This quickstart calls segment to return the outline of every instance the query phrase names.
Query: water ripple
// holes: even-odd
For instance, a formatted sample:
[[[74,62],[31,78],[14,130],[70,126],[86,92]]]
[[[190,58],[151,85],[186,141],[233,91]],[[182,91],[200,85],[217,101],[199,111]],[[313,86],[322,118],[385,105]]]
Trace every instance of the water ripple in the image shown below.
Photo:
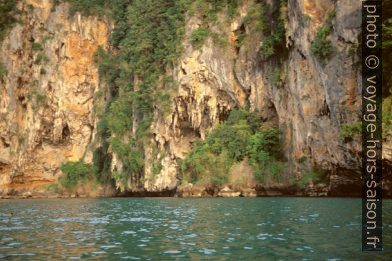
[[[58,259],[149,260],[175,259],[184,260],[203,260],[207,259],[230,260],[269,260],[367,260],[360,250],[361,224],[361,199],[276,198],[198,199],[153,198],[121,198],[119,199],[96,199],[0,201],[0,259]],[[392,215],[384,215],[384,243],[386,251],[384,256],[378,256],[376,260],[391,260],[392,238]],[[392,213],[392,201],[386,199],[383,203],[385,213]]]

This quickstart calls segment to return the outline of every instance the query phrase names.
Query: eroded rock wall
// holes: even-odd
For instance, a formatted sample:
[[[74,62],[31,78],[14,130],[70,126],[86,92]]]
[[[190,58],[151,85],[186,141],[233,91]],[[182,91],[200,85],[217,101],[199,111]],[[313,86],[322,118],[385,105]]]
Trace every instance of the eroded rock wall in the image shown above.
[[[360,30],[360,2],[340,0],[288,0],[284,43],[288,53],[263,62],[258,54],[265,37],[262,32],[255,32],[243,21],[254,4],[255,0],[244,0],[234,18],[228,19],[225,11],[220,13],[216,23],[210,25],[210,30],[224,36],[227,45],[221,46],[210,36],[200,48],[193,47],[190,43],[191,32],[203,25],[202,18],[196,14],[187,17],[183,46],[185,50],[178,64],[167,72],[178,82],[178,88],[171,96],[171,107],[168,113],[155,109],[150,146],[145,148],[145,172],[135,191],[157,192],[174,191],[180,184],[178,160],[185,157],[194,142],[205,137],[209,130],[227,118],[231,109],[249,104],[252,110],[258,110],[263,120],[279,127],[282,131],[283,149],[286,157],[292,164],[286,171],[298,179],[304,171],[299,159],[305,159],[308,166],[317,166],[328,171],[331,191],[348,190],[360,185],[360,141],[356,138],[346,140],[339,136],[342,124],[358,122],[360,115],[360,93],[361,87],[358,48],[358,37]],[[39,189],[44,185],[53,183],[61,173],[59,167],[63,162],[84,159],[87,163],[91,162],[96,122],[93,111],[93,96],[100,86],[99,76],[93,62],[93,55],[99,46],[107,47],[111,27],[103,18],[85,17],[78,14],[68,17],[68,7],[65,3],[53,8],[49,0],[26,0],[19,3],[22,10],[21,22],[14,27],[1,45],[0,56],[9,73],[0,83],[0,193]],[[334,48],[333,53],[324,64],[311,51],[311,45],[318,31],[328,20],[332,23],[333,30],[328,37]],[[268,0],[261,3],[270,6],[269,18],[274,24],[272,11],[280,8],[277,1]],[[391,161],[391,141],[384,144],[384,157],[387,163]],[[122,163],[113,154],[112,169],[121,169]],[[247,41],[239,45],[239,33],[247,33]],[[280,70],[278,82],[272,80],[272,75],[276,69]],[[154,168],[157,161],[162,164],[157,174]],[[128,190],[135,190],[134,184],[129,179]]]
[[[184,157],[195,140],[205,137],[206,132],[226,117],[228,111],[235,107],[242,107],[248,100],[252,110],[258,110],[264,120],[278,125],[282,131],[285,155],[292,164],[287,170],[293,177],[300,178],[304,171],[303,163],[297,163],[305,159],[307,167],[316,166],[328,173],[331,194],[348,195],[352,193],[359,195],[361,158],[360,136],[347,140],[340,136],[342,124],[354,124],[360,120],[360,109],[361,79],[358,53],[360,26],[360,2],[351,1],[299,0],[289,0],[287,6],[287,16],[285,42],[289,53],[267,61],[261,61],[258,52],[266,37],[260,32],[254,32],[244,23],[244,19],[256,1],[244,1],[238,11],[239,15],[229,22],[223,13],[210,30],[227,36],[228,46],[221,48],[210,37],[201,48],[193,48],[189,43],[190,32],[203,24],[197,16],[188,18],[186,26],[185,54],[173,73],[180,85],[178,93],[173,99],[173,112],[164,118],[157,114],[154,126],[155,142],[168,153],[162,162],[164,168],[157,177],[147,167],[145,188],[152,191],[175,188],[179,183],[176,172],[176,160]],[[318,32],[327,22],[331,23],[333,30],[328,37],[333,47],[333,52],[326,62],[321,61],[311,52],[311,46]],[[244,44],[238,47],[238,30],[244,30],[249,36]],[[265,1],[270,7],[269,19],[273,19],[271,12],[280,8],[277,1]],[[276,68],[280,69],[279,84],[274,83],[271,78]],[[384,160],[390,160],[388,151],[392,142],[388,141],[384,147]]]
[[[83,17],[78,14],[73,17],[68,16],[68,4],[63,4],[53,7],[52,2],[48,0],[25,0],[18,3],[21,13],[19,23],[15,25],[1,44],[0,53],[1,61],[5,66],[8,73],[0,82],[0,194],[28,191],[37,191],[44,190],[45,186],[54,182],[61,173],[59,166],[66,161],[76,161],[84,157],[86,161],[92,161],[87,149],[92,140],[94,127],[93,106],[93,96],[100,84],[98,72],[93,61],[93,56],[98,46],[107,46],[110,28],[108,24],[95,17]]]

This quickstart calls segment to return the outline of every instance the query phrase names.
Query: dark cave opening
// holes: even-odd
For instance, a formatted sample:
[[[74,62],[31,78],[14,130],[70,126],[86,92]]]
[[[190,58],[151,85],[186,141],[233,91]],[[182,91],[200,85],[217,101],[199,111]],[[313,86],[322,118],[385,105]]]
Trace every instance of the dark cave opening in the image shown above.
[[[68,124],[66,124],[63,126],[62,133],[62,139],[63,141],[67,140],[70,135],[70,130],[68,126]]]

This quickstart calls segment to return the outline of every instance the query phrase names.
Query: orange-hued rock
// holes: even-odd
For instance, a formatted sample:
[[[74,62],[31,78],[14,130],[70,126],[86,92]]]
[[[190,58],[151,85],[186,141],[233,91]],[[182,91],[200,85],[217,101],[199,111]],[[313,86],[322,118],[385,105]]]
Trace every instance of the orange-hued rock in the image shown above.
[[[177,63],[167,66],[167,76],[173,76],[176,84],[164,90],[171,95],[167,107],[161,108],[161,104],[154,104],[152,124],[149,130],[149,140],[144,140],[144,172],[131,176],[125,184],[116,184],[118,188],[137,195],[166,195],[172,195],[176,191],[179,196],[198,197],[213,195],[232,196],[281,195],[346,195],[343,190],[359,192],[361,171],[361,144],[359,135],[345,139],[340,136],[342,124],[355,124],[359,119],[361,103],[361,85],[360,58],[357,50],[361,21],[361,1],[305,0],[287,1],[287,20],[284,25],[286,32],[280,44],[282,50],[265,62],[259,52],[268,39],[266,33],[254,29],[249,21],[245,23],[245,18],[256,2],[270,6],[265,9],[268,23],[277,25],[278,1],[270,0],[263,1],[243,0],[234,16],[228,19],[227,10],[218,11],[216,22],[209,24],[210,35],[199,49],[192,46],[190,40],[193,31],[206,25],[196,12],[187,15],[182,45],[184,50]],[[22,11],[20,22],[13,27],[0,46],[0,60],[9,73],[0,82],[0,196],[28,192],[46,193],[45,187],[56,181],[61,173],[60,167],[63,162],[81,160],[92,163],[92,150],[102,145],[95,136],[100,112],[105,108],[105,98],[109,97],[107,86],[101,83],[93,56],[99,46],[109,49],[109,37],[113,25],[103,17],[68,16],[69,5],[64,3],[54,7],[50,0],[20,0],[19,7]],[[281,130],[282,158],[287,159],[281,183],[274,181],[261,183],[255,180],[253,170],[246,159],[232,167],[226,183],[220,187],[208,188],[198,184],[185,183],[180,174],[179,162],[189,153],[196,141],[204,139],[212,129],[225,120],[232,109],[246,106],[257,113],[265,123]],[[331,34],[327,37],[333,47],[333,54],[323,62],[313,54],[311,48],[318,31],[327,22],[332,24]],[[298,181],[311,171],[314,165],[326,171],[326,184],[309,186],[308,190],[286,183]],[[392,171],[392,144],[390,138],[383,144],[383,158],[387,175]],[[121,174],[124,164],[109,145],[111,170]],[[89,191],[94,187],[90,184],[76,192],[75,196],[88,194],[94,196],[114,190],[99,188],[97,193]],[[132,127],[123,138],[127,142],[138,128],[138,111],[132,110]],[[132,84],[136,91],[143,80],[134,75]],[[96,103],[93,95],[99,91],[103,98]],[[156,89],[165,89],[163,75]],[[392,188],[392,183],[385,182],[387,188]]]
[[[93,60],[94,53],[99,46],[107,47],[110,30],[110,25],[95,17],[82,17],[79,13],[72,17],[68,16],[68,4],[60,4],[54,9],[50,0],[26,0],[19,3],[19,7],[22,11],[19,24],[15,25],[1,44],[0,55],[2,63],[7,67],[8,75],[1,81],[0,88],[1,121],[0,126],[0,194],[9,194],[26,191],[44,192],[46,186],[55,182],[60,174],[59,168],[64,161],[78,161],[92,153],[87,149],[91,142],[95,121],[93,114],[93,95],[98,90],[100,83],[98,72]],[[41,47],[33,49],[33,43]]]
[[[310,16],[311,19],[316,27],[318,27],[323,24],[328,17],[328,11],[333,10],[334,10],[334,5],[332,0],[301,0],[303,1],[298,1],[301,6],[302,3],[303,9],[303,14],[306,15]]]

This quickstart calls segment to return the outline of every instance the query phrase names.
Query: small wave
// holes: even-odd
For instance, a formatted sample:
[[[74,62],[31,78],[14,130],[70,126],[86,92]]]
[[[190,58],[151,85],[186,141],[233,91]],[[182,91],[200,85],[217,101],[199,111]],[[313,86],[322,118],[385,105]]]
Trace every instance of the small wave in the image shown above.
[[[8,231],[19,230],[23,230],[30,229],[30,227],[26,227],[22,226],[23,227],[0,227],[0,231]]]
[[[91,224],[109,224],[109,220],[105,218],[90,218],[88,223]]]
[[[135,234],[138,232],[132,231],[124,231],[120,234],[128,235],[131,234]]]
[[[60,223],[69,222],[84,222],[85,219],[83,218],[77,217],[74,217],[70,218],[63,218],[49,219],[50,222]]]
[[[217,250],[213,249],[204,248],[198,251],[201,253],[203,253],[207,255],[211,255],[215,253],[216,251]]]
[[[114,245],[104,245],[100,247],[105,250],[106,250],[118,247]]]
[[[22,245],[22,243],[18,242],[12,242],[14,243],[10,243],[7,245],[11,247],[18,246]]]
[[[179,254],[182,252],[178,250],[167,250],[169,251],[164,251],[164,254]]]
[[[154,220],[147,218],[139,217],[137,218],[127,218],[119,219],[119,221],[124,222],[150,222]]]
[[[92,253],[92,254],[97,255],[107,254],[106,253],[105,251],[95,251],[93,252]]]
[[[1,241],[11,241],[15,239],[11,237],[4,237],[6,238],[2,238]]]
[[[27,256],[31,256],[29,257],[34,256],[37,254],[31,253],[14,253],[12,254],[7,255],[10,256],[15,256],[13,257],[17,256],[15,257],[22,256],[20,257]]]
[[[126,257],[121,257],[121,259],[127,259],[136,260],[140,260],[142,259],[138,257],[128,256],[124,256]]]
[[[197,234],[192,233],[194,234],[185,235],[184,238],[193,238],[197,237]]]
[[[273,234],[265,233],[259,233],[261,234],[257,235],[257,237],[261,237],[266,236],[271,237],[272,235]]]

